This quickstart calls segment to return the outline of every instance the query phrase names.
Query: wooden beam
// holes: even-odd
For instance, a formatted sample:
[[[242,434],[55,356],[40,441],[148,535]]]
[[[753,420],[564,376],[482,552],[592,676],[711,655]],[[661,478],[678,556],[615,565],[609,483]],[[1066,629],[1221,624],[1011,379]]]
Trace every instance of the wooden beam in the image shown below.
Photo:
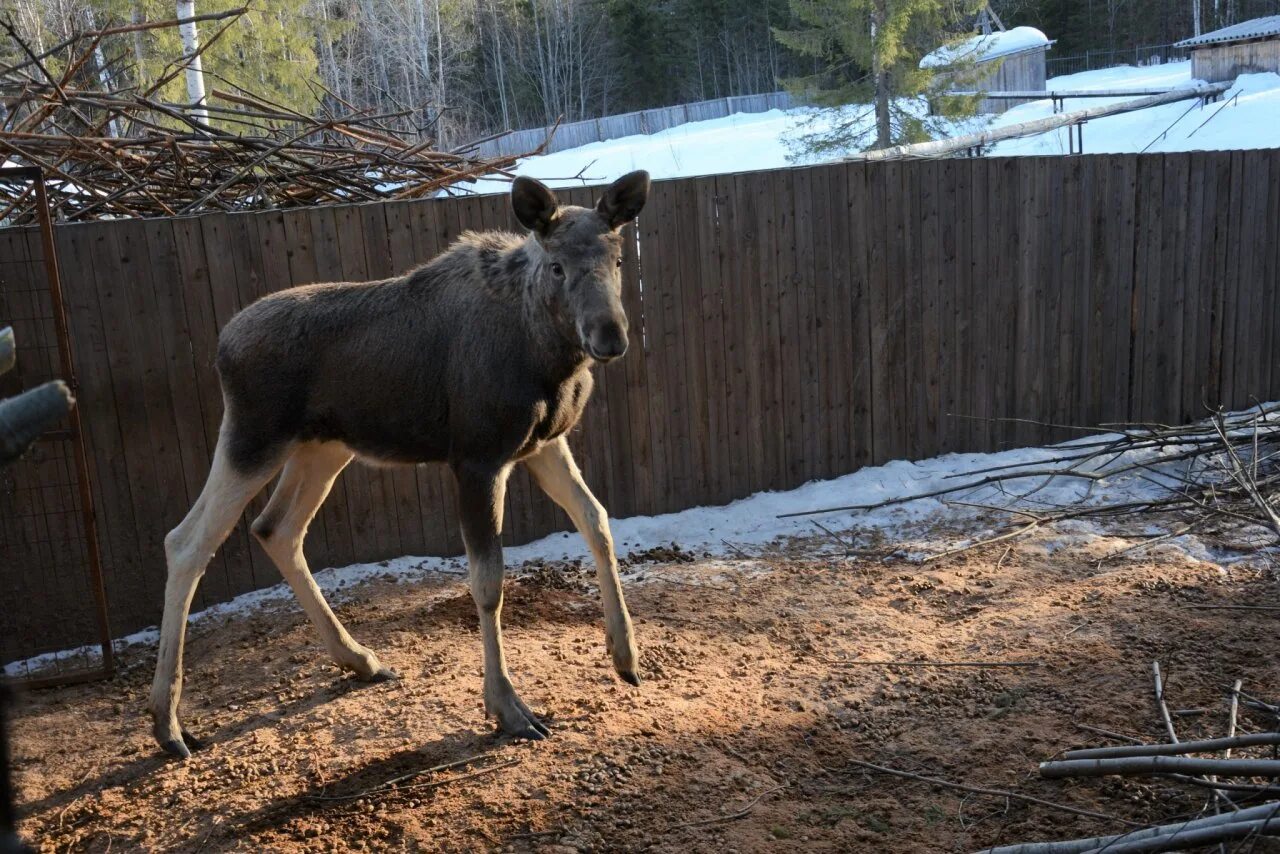
[[[1222,83],[1213,85],[1182,89],[1115,104],[1102,105],[959,137],[909,145],[901,145],[845,156],[844,161],[879,161],[918,157],[937,157],[1006,140],[1034,135],[1090,120],[1192,98],[1212,98],[1227,90],[1233,84]]]

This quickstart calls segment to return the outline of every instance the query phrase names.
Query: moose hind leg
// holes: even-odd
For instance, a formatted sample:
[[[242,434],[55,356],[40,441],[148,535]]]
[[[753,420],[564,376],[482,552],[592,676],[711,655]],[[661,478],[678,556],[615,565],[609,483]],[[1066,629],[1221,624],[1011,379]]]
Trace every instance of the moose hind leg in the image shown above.
[[[486,714],[497,719],[502,730],[509,735],[539,741],[551,733],[517,695],[507,670],[501,632],[504,566],[500,536],[505,488],[509,468],[492,469],[486,466],[459,464],[454,469],[458,484],[459,505],[462,531],[469,562],[469,580],[472,595],[477,607],[484,652],[484,699]]]
[[[310,571],[304,555],[303,545],[309,525],[328,494],[336,478],[352,458],[351,452],[339,443],[316,443],[299,446],[285,464],[281,477],[266,507],[251,526],[252,532],[290,586],[304,611],[318,630],[326,650],[338,665],[367,681],[383,681],[396,675],[381,665],[374,653],[352,639],[324,598]]]
[[[637,673],[638,656],[631,619],[625,602],[606,511],[588,488],[575,462],[566,440],[562,436],[525,461],[527,467],[546,494],[566,511],[591,550],[597,566],[597,578],[603,605],[607,647],[616,671],[623,680],[633,685],[640,685]]]
[[[167,576],[157,664],[150,699],[155,738],[164,750],[182,758],[189,756],[190,749],[199,745],[180,726],[177,715],[183,685],[182,664],[186,624],[193,596],[210,559],[232,530],[250,499],[259,492],[280,467],[278,459],[249,472],[239,471],[229,460],[227,426],[224,422],[207,481],[198,499],[183,521],[165,537]]]

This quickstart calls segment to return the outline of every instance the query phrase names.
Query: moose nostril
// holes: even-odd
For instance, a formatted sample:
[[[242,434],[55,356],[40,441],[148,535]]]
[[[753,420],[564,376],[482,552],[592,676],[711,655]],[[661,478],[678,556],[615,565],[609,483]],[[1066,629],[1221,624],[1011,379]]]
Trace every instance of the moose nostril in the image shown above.
[[[607,322],[598,326],[591,338],[591,348],[596,358],[615,358],[622,355],[626,351],[628,344],[627,334],[620,324],[613,322]]]

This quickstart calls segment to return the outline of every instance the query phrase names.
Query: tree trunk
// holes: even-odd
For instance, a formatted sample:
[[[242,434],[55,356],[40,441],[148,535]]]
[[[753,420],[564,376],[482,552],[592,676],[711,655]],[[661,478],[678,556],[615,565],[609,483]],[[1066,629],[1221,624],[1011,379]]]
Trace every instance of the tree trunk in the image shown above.
[[[876,148],[888,148],[892,142],[890,115],[890,97],[888,73],[881,60],[881,49],[879,41],[879,33],[886,16],[886,0],[876,0],[873,10],[871,36],[873,59],[873,71],[875,82]]]
[[[189,103],[198,107],[192,113],[201,122],[208,122],[208,112],[199,106],[204,104],[206,96],[201,56],[197,52],[199,45],[196,22],[190,22],[179,26],[183,49],[183,55],[187,58],[185,76]],[[178,19],[195,17],[195,7],[194,0],[177,0],[176,11]]]

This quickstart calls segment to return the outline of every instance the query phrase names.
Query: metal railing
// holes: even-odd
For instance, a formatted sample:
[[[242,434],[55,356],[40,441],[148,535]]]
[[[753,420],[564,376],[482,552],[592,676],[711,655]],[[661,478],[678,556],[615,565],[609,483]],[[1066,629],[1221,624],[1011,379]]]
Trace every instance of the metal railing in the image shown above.
[[[1122,65],[1143,66],[1157,65],[1188,59],[1190,50],[1170,44],[1162,44],[1110,50],[1089,50],[1079,55],[1046,58],[1046,76],[1050,78]]]

